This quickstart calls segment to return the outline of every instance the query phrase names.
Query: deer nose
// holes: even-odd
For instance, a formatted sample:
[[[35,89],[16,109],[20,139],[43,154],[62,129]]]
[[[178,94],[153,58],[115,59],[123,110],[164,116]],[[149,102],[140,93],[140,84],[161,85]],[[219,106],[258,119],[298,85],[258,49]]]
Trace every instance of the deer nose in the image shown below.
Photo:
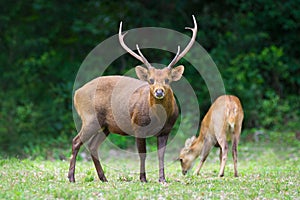
[[[156,89],[155,92],[155,97],[158,99],[162,99],[163,98],[165,94],[164,90],[159,88],[160,89]]]
[[[187,174],[187,171],[186,170],[182,170],[182,174],[185,175]]]

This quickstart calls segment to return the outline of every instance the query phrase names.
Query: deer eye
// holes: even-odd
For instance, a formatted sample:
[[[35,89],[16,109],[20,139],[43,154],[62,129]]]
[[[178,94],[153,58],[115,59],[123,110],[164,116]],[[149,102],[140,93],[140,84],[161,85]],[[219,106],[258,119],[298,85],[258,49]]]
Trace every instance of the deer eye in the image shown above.
[[[165,83],[168,84],[169,83],[169,79],[165,79]]]
[[[151,78],[150,80],[149,78],[149,82],[151,85],[154,84],[154,79]]]

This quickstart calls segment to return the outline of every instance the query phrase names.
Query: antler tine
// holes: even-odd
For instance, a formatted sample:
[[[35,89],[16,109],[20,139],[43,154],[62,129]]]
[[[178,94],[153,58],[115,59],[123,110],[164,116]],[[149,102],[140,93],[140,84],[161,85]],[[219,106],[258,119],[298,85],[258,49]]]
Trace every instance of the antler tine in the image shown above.
[[[138,44],[136,44],[136,47],[139,54],[143,61],[143,62],[147,67],[149,70],[151,67],[151,66],[149,62],[147,60],[143,55],[140,50]]]
[[[143,63],[146,64],[141,56],[138,55],[129,48],[124,42],[124,38],[127,33],[126,31],[122,36],[122,20],[120,23],[119,32],[118,36],[119,40],[120,43],[123,48],[134,57],[139,60]]]
[[[178,49],[176,54],[174,58],[168,66],[167,68],[171,69],[171,68],[177,61],[178,55],[179,57],[180,50],[180,46],[178,46]]]
[[[177,57],[175,61],[173,60],[168,67],[170,66],[171,67],[175,65],[190,49],[195,41],[195,40],[197,33],[197,25],[196,20],[193,14],[192,16],[194,24],[194,28],[186,27],[184,28],[187,29],[192,30],[193,34],[192,33],[192,37],[190,41],[186,47]]]

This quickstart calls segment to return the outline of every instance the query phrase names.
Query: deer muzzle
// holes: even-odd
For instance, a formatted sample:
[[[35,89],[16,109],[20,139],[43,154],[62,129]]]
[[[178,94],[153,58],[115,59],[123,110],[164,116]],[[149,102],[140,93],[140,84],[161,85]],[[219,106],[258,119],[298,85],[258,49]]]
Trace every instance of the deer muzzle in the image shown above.
[[[154,93],[155,98],[159,99],[163,99],[165,95],[165,91],[163,89],[159,88],[155,90]]]

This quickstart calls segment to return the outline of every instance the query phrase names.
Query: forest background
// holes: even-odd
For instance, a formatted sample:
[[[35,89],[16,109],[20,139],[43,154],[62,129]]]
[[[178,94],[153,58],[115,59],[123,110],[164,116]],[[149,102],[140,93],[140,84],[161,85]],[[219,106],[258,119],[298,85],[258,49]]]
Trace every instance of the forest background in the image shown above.
[[[126,22],[124,30],[141,27],[162,27],[175,30],[190,36],[190,31],[182,29],[187,26],[192,26],[191,15],[195,14],[198,24],[197,40],[210,55],[220,71],[227,93],[236,95],[241,99],[245,113],[242,140],[252,142],[259,133],[269,140],[280,141],[285,140],[292,145],[300,136],[300,107],[299,103],[300,85],[300,0],[277,1],[265,0],[243,1],[230,0],[222,1],[181,1],[177,0],[157,1],[66,1],[22,0],[20,1],[0,1],[0,141],[1,157],[11,156],[52,159],[60,159],[70,156],[71,140],[77,133],[72,114],[72,91],[77,72],[81,64],[90,51],[105,39],[117,34],[120,20]],[[184,58],[180,62],[186,66],[184,75],[196,91],[202,118],[211,103],[205,83]],[[127,54],[114,61],[107,69],[105,74],[124,74],[139,63]],[[170,52],[143,50],[148,59],[155,58],[157,63],[167,64],[174,56]],[[129,148],[134,144],[134,140],[113,136],[111,137],[120,148]],[[191,116],[183,121],[189,129],[189,121],[200,116]]]

